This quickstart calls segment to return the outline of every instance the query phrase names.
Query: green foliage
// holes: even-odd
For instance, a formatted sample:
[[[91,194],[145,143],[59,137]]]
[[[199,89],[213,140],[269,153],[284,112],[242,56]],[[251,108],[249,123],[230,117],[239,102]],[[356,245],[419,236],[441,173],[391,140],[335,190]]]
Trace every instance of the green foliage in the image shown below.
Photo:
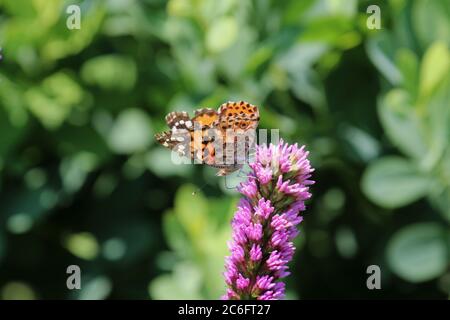
[[[153,134],[166,129],[164,115],[177,109],[191,112],[200,106],[216,107],[228,100],[247,100],[261,107],[260,128],[279,129],[282,139],[307,145],[315,171],[312,201],[308,205],[287,284],[289,298],[376,298],[449,298],[450,150],[450,4],[447,0],[375,1],[381,8],[382,30],[368,30],[366,25],[368,1],[302,0],[273,1],[269,0],[169,0],[125,1],[3,0],[0,4],[0,43],[3,59],[0,63],[0,298],[54,298],[87,299],[125,298],[216,299],[224,293],[223,268],[232,217],[238,196],[211,168],[177,163],[168,150],[154,143]],[[382,267],[382,292],[366,290],[364,272],[370,264]],[[82,290],[70,292],[65,286],[65,269],[74,263],[82,268]],[[81,5],[81,30],[66,29],[66,7],[70,4]],[[242,178],[233,176],[226,182],[235,187]]]
[[[378,160],[370,165],[365,174],[362,187],[366,194],[375,202],[380,205],[391,208],[401,207],[428,195],[432,198],[436,198],[436,193],[441,193],[450,187],[450,180],[446,175],[442,176],[442,166],[447,165],[444,156],[449,148],[448,142],[450,135],[450,115],[448,109],[450,76],[450,51],[443,42],[435,42],[427,49],[419,66],[417,60],[412,52],[400,49],[397,55],[402,72],[401,81],[390,81],[396,86],[388,91],[379,101],[378,108],[381,122],[390,141],[410,159],[396,159],[385,157]],[[443,214],[447,214],[445,208]]]
[[[164,267],[173,271],[172,273],[159,276],[151,284],[149,288],[151,297],[158,299],[216,299],[223,294],[225,287],[222,276],[223,268],[223,259],[227,252],[226,243],[231,235],[228,221],[231,219],[235,203],[228,200],[211,199],[207,201],[202,193],[196,192],[196,188],[191,185],[185,185],[177,191],[175,198],[175,206],[173,210],[165,213],[163,219],[165,236],[175,260],[173,264]],[[220,217],[213,217],[209,212]],[[160,261],[166,256],[159,257]]]
[[[372,61],[389,81],[390,85],[379,101],[378,108],[381,123],[389,140],[404,154],[406,158],[385,156],[371,163],[365,172],[362,182],[362,189],[370,199],[379,205],[388,208],[401,208],[426,196],[446,221],[422,223],[404,227],[392,236],[387,248],[387,258],[392,271],[405,280],[413,282],[424,282],[445,274],[450,261],[448,242],[450,234],[448,226],[448,199],[450,187],[450,179],[446,172],[448,161],[450,130],[449,97],[450,81],[450,50],[441,31],[442,24],[448,23],[448,17],[442,19],[442,12],[437,13],[435,8],[447,6],[443,1],[418,1],[413,7],[418,39],[423,42],[423,54],[421,59],[410,49],[398,44],[402,41],[393,34],[382,34],[383,37],[374,37],[369,44],[368,48]],[[395,24],[395,29],[410,29],[405,20]],[[439,29],[430,33],[430,24],[424,25],[426,20]],[[376,43],[389,43],[389,46],[377,46]],[[435,38],[428,37],[436,31]],[[422,7],[426,2],[431,8]]]
[[[81,76],[86,83],[93,85],[97,85],[101,88],[107,90],[115,90],[113,89],[128,91],[135,85],[136,77],[136,64],[132,59],[115,55],[105,55],[96,57],[89,60],[84,63],[81,69]]]
[[[413,282],[420,282],[429,280],[435,278],[444,273],[448,265],[449,260],[448,251],[448,236],[440,225],[431,223],[419,223],[405,227],[396,233],[394,235],[390,241],[387,248],[387,254],[388,262],[395,273],[406,280]]]
[[[390,208],[395,208],[403,206],[419,199],[427,194],[430,186],[430,181],[426,176],[421,174],[411,163],[404,159],[399,157],[383,157],[370,165],[362,182],[362,188],[371,200],[383,206]]]

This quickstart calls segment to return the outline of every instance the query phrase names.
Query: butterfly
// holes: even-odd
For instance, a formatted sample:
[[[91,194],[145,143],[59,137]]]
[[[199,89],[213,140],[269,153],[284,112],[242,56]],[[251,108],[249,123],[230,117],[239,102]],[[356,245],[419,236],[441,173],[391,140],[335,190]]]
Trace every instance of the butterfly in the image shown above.
[[[171,112],[164,118],[170,130],[155,135],[157,142],[181,155],[190,159],[197,163],[205,164],[218,169],[217,176],[224,176],[242,168],[255,141],[256,131],[259,121],[259,107],[243,101],[235,102],[230,101],[221,105],[217,111],[210,108],[202,108],[195,111],[194,117],[190,118],[187,112]]]

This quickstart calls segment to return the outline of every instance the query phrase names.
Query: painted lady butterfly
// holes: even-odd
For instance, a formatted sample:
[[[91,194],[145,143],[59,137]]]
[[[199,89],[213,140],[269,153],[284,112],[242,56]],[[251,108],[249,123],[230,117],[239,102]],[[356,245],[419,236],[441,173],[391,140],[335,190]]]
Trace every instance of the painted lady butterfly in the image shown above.
[[[191,119],[186,112],[171,112],[165,118],[170,130],[155,135],[156,140],[162,145],[175,151],[182,156],[186,156],[196,163],[202,163],[218,169],[217,176],[224,176],[241,168],[247,159],[249,150],[255,141],[256,131],[259,121],[259,112],[258,107],[243,101],[238,102],[228,102],[221,105],[218,111],[208,108],[199,109],[195,111],[195,116]]]

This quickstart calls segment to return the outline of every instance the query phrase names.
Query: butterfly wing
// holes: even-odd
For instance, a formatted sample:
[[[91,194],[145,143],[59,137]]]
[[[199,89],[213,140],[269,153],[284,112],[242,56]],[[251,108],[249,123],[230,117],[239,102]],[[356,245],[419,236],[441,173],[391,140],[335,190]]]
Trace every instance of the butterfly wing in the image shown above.
[[[203,128],[208,127],[210,128],[214,126],[217,122],[219,118],[219,116],[218,112],[210,108],[203,108],[195,110],[195,115],[192,119],[193,122],[200,125]]]
[[[195,160],[196,163],[214,164],[214,157],[215,151],[212,143],[215,135],[210,133],[215,130],[212,124],[218,121],[218,113],[212,109],[204,108],[196,111],[192,120],[186,112],[172,112],[167,115],[165,119],[171,131],[166,131],[155,135],[156,141],[168,148],[177,152],[182,156]]]
[[[219,127],[223,130],[231,129],[235,132],[243,132],[257,128],[259,121],[259,110],[257,106],[251,104],[244,101],[238,102],[229,102],[222,104],[218,111],[219,115]]]
[[[256,129],[259,123],[259,111],[258,107],[242,100],[238,102],[228,102],[223,104],[219,109],[219,125],[220,129],[225,131],[225,140],[227,144],[232,143],[234,152],[234,160],[235,166],[226,169],[234,171],[242,167],[242,164],[248,161],[249,150],[253,147],[256,140]]]
[[[165,118],[166,122],[170,129],[170,131],[166,131],[155,135],[157,142],[170,149],[176,151],[179,155],[184,156],[190,156],[188,152],[191,138],[191,133],[193,130],[193,124],[189,116],[186,112],[170,112]]]
[[[156,140],[162,145],[179,153],[180,155],[188,157],[198,163],[203,163],[219,169],[218,175],[226,175],[242,167],[242,164],[237,163],[236,145],[231,155],[232,163],[227,163],[224,158],[216,156],[226,152],[225,144],[230,142],[235,144],[236,134],[246,133],[257,128],[259,120],[259,111],[257,107],[243,101],[238,102],[229,102],[224,104],[219,108],[218,112],[209,108],[204,108],[196,110],[193,119],[185,112],[171,112],[165,118],[170,130],[155,135]],[[232,135],[227,136],[227,130],[231,130]],[[246,154],[248,149],[246,146]]]
[[[216,150],[215,146],[220,138],[220,132],[217,131],[216,126],[220,115],[214,110],[210,108],[202,108],[196,110],[193,118],[192,119],[196,132],[194,133],[192,147],[193,156],[196,161],[212,166],[216,163]]]

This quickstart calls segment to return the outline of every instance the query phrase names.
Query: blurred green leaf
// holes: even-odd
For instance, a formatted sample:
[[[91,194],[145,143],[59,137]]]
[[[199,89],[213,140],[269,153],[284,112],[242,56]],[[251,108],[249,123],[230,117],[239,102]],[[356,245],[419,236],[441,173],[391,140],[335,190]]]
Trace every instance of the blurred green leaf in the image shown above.
[[[63,72],[58,72],[46,78],[39,87],[33,87],[25,92],[25,98],[31,112],[41,121],[43,125],[50,129],[56,129],[66,120],[75,106],[81,103],[84,95],[83,91],[79,85],[67,74]]]
[[[319,42],[297,44],[288,50],[278,58],[276,64],[282,68],[290,77],[290,85],[294,93],[299,99],[304,101],[319,109],[325,107],[326,100],[325,99],[323,84],[317,72],[312,67],[328,49],[327,45]]]
[[[377,35],[369,39],[367,43],[367,49],[368,55],[374,64],[378,69],[386,78],[390,82],[394,85],[400,84],[403,79],[401,74],[394,61],[395,59],[395,52],[394,41],[391,35],[387,32],[378,32]]]
[[[347,141],[352,149],[358,157],[360,159],[367,162],[375,158],[379,155],[381,147],[378,141],[372,136],[356,127],[350,126],[345,126],[342,131],[344,137]]]
[[[175,213],[181,224],[189,235],[190,239],[197,242],[203,240],[203,235],[208,227],[209,229],[208,220],[208,205],[202,193],[198,192],[195,186],[189,185],[183,185],[177,192],[175,199]]]
[[[403,158],[391,156],[382,158],[370,164],[362,179],[362,188],[364,192],[372,201],[381,206],[388,208],[397,208],[406,205],[423,197],[428,193],[430,185],[430,178],[419,172],[417,168],[410,162]]]
[[[423,49],[431,45],[435,41],[443,41],[450,45],[450,21],[449,17],[450,7],[450,3],[446,0],[422,0],[420,1],[414,1],[412,12],[412,25],[417,34]]]
[[[113,151],[117,153],[127,154],[140,151],[144,151],[153,141],[152,136],[153,134],[150,120],[146,113],[139,109],[130,108],[121,112],[115,121],[109,133],[108,140],[108,144]]]
[[[183,262],[175,266],[173,274],[167,275],[162,275],[153,280],[149,286],[149,291],[150,295],[153,299],[162,300],[172,299],[175,300],[189,300],[202,299],[202,296],[200,292],[202,275],[195,265],[185,262]]]
[[[322,84],[317,73],[313,70],[307,69],[297,73],[293,77],[292,82],[292,89],[295,95],[300,99],[306,102],[319,109],[323,109],[326,104],[325,96]]]
[[[44,61],[48,62],[63,58],[70,55],[77,54],[91,43],[101,26],[105,15],[104,5],[100,2],[90,2],[90,6],[82,6],[81,25],[81,29],[77,30],[70,30],[64,26],[67,15],[61,15],[58,6],[53,6],[52,10],[54,15],[62,20],[59,25],[57,23],[55,26],[50,32],[45,32],[45,29],[41,30],[47,39],[43,42],[41,50],[41,55]],[[45,22],[45,17],[42,18]],[[41,23],[39,20],[39,26]]]
[[[72,193],[78,191],[83,185],[89,173],[95,169],[99,164],[97,155],[86,151],[82,151],[68,157],[64,158],[61,162],[59,170],[64,188],[67,192]]]
[[[189,241],[188,236],[175,215],[174,211],[169,211],[164,214],[163,219],[163,229],[167,243],[169,244],[170,248],[182,257],[183,257],[192,253],[191,247]]]
[[[392,271],[405,280],[412,282],[422,282],[430,280],[439,276],[445,271],[449,263],[448,240],[448,236],[440,225],[435,223],[419,223],[402,228],[396,232],[387,245],[387,260]]]
[[[218,68],[220,68],[220,71],[227,75],[230,81],[236,81],[242,76],[244,68],[249,64],[247,63],[252,63],[249,58],[254,52],[254,45],[255,35],[254,31],[250,28],[241,27],[239,31],[239,35],[233,43],[226,49],[222,51],[217,60]],[[260,58],[264,59],[263,57]]]
[[[111,54],[96,57],[91,59],[84,63],[81,69],[81,75],[84,81],[89,84],[96,85],[106,90],[114,90],[129,91],[135,84],[137,75],[136,65],[134,61],[128,57],[115,54]]]
[[[183,0],[169,0],[167,4],[167,10],[168,14],[174,16],[183,17],[191,15],[193,10],[193,7],[189,1]]]
[[[420,121],[414,110],[410,96],[408,95],[406,91],[399,89],[393,89],[386,94],[378,103],[378,110],[381,122],[390,141],[403,152],[407,155],[417,159],[422,159],[427,152],[427,147],[422,135],[422,129]]]
[[[399,69],[402,75],[404,89],[405,87],[414,102],[418,95],[419,77],[419,62],[417,57],[414,52],[405,48],[402,48],[397,51],[396,57],[396,61]]]
[[[212,52],[218,52],[222,51],[230,46],[235,40],[237,36],[238,32],[238,26],[236,20],[232,17],[223,17],[213,22],[212,26],[208,31],[206,37],[206,45],[208,49]]]
[[[431,202],[439,211],[444,219],[446,219],[450,224],[450,187],[448,187],[442,190],[433,192],[430,196]]]
[[[450,52],[445,43],[440,42],[436,42],[427,50],[424,56],[421,67],[420,88],[420,95],[421,99],[427,99],[433,92],[440,83],[442,83],[443,78],[449,74],[450,70]]]
[[[450,99],[450,72],[446,79],[443,80],[439,88],[430,98],[426,108],[427,117],[426,119],[427,137],[429,146],[429,151],[426,157],[422,162],[424,167],[429,170],[436,167],[439,161],[446,162],[442,158],[449,146],[450,130],[450,109],[448,106]],[[450,179],[446,182],[450,185]]]
[[[225,291],[225,287],[221,273],[224,267],[224,257],[228,252],[226,243],[230,237],[229,221],[231,213],[235,208],[228,200],[210,199],[207,203],[205,197],[193,185],[184,185],[179,189],[175,198],[175,212],[170,211],[165,214],[163,224],[167,240],[172,248],[184,260],[183,264],[190,263],[200,272],[202,276],[200,284],[202,297],[210,299],[218,299]],[[155,280],[156,284],[152,282],[150,291],[159,289],[163,291],[174,286],[173,279],[177,277],[176,266],[173,275],[163,275]],[[156,291],[151,295],[159,295]],[[193,190],[197,193],[192,194]]]
[[[152,171],[158,176],[165,178],[171,176],[188,176],[193,169],[191,163],[184,163],[182,158],[176,153],[168,149],[160,147],[150,151],[146,155],[146,163],[148,168]]]

